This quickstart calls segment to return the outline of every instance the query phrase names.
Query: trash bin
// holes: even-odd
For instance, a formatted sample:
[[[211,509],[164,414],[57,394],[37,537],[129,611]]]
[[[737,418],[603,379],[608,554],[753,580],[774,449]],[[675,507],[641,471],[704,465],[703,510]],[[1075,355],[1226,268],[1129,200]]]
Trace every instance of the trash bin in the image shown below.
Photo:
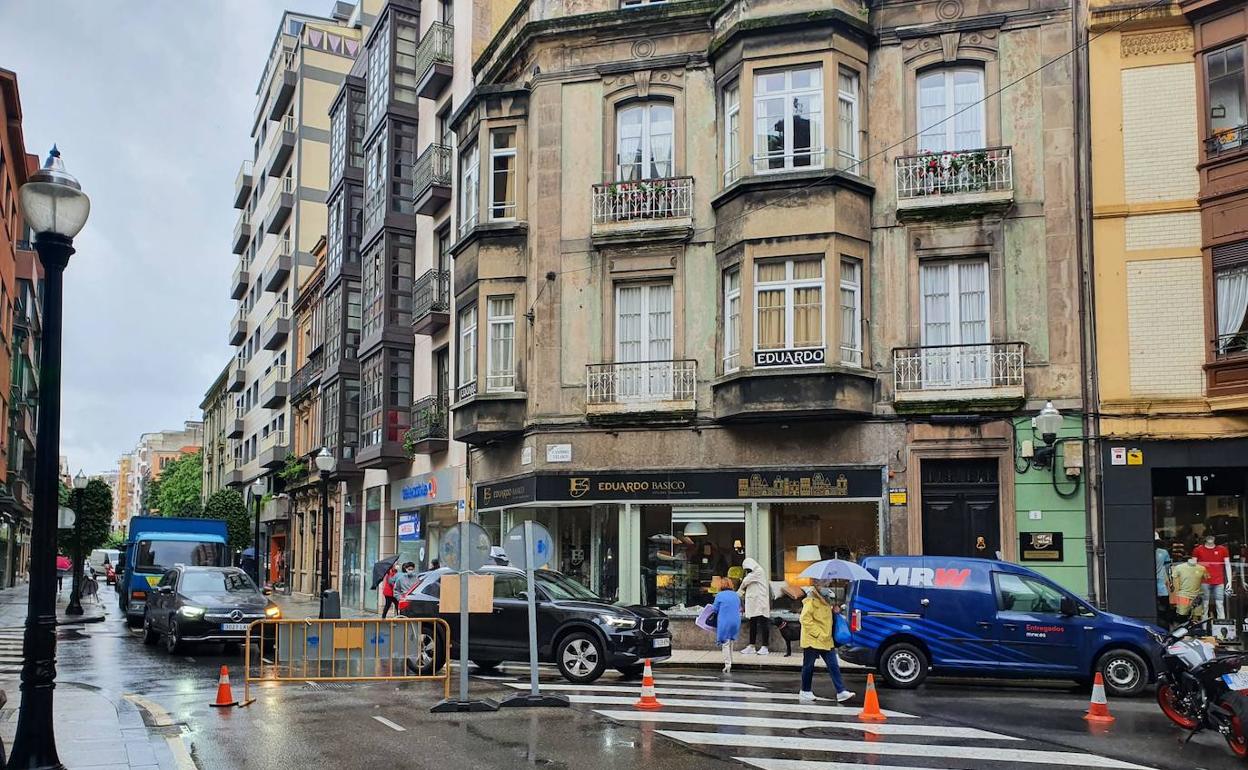
[[[324,619],[341,619],[341,610],[340,595],[338,591],[334,590],[323,590],[321,600]]]

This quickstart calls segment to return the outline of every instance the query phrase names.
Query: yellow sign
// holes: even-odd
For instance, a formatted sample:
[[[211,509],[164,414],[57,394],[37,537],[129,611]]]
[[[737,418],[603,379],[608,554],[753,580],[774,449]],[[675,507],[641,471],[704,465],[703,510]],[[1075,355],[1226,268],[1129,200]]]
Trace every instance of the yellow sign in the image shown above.
[[[150,575],[144,577],[150,588],[151,587],[155,587],[160,580],[162,576],[160,575]]]
[[[889,493],[889,504],[895,506],[902,506],[907,504],[908,498],[907,490],[903,488],[892,488]]]
[[[1132,466],[1139,466],[1143,464],[1143,455],[1142,450],[1136,448],[1132,448],[1127,451],[1127,465]]]

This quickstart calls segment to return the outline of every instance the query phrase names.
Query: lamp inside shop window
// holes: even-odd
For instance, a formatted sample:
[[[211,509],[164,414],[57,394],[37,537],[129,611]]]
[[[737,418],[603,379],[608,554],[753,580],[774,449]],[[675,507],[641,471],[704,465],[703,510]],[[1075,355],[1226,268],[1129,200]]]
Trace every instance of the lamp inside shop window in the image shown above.
[[[819,545],[803,545],[796,548],[796,561],[801,562],[814,562],[822,560]]]
[[[734,539],[733,544],[733,548],[736,553],[740,555],[744,554],[744,549],[743,545],[742,540],[738,539]]]
[[[683,535],[686,537],[696,537],[707,536],[708,532],[704,523],[700,521],[690,521],[684,526]]]

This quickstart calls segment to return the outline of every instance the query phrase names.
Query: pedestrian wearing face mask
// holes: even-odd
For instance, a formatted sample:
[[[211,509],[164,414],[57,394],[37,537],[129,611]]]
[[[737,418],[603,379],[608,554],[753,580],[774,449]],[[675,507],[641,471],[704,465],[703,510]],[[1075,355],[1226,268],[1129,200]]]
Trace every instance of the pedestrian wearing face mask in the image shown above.
[[[839,609],[832,604],[829,589],[816,587],[808,589],[800,617],[801,629],[800,643],[803,655],[799,701],[808,702],[818,700],[812,691],[815,660],[822,659],[827,667],[836,691],[837,703],[851,699],[856,695],[845,688],[836,654],[833,633],[833,613]]]
[[[414,562],[408,561],[403,564],[401,570],[393,579],[394,597],[398,606],[399,613],[401,614],[408,596],[415,588],[419,581]]]

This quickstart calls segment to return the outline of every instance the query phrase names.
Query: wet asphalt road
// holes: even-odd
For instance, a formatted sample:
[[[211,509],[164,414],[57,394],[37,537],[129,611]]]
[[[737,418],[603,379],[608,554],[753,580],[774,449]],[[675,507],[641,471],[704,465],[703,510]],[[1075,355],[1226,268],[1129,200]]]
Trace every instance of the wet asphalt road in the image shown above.
[[[880,690],[882,707],[909,715],[889,719],[886,728],[927,734],[866,735],[850,715],[823,716],[834,703],[813,710],[795,703],[796,672],[739,672],[724,678],[716,671],[655,667],[659,696],[669,704],[640,722],[630,704],[637,694],[637,682],[622,682],[612,671],[592,687],[564,691],[586,701],[567,709],[505,710],[490,714],[434,715],[427,710],[441,695],[440,687],[424,683],[314,686],[292,683],[257,688],[257,702],[247,709],[211,709],[219,666],[229,664],[235,676],[235,695],[241,697],[242,655],[225,656],[219,645],[194,646],[177,658],[147,646],[120,621],[111,589],[100,593],[111,614],[107,621],[60,633],[58,679],[97,687],[114,699],[137,694],[163,711],[186,732],[200,768],[280,767],[403,768],[637,768],[675,770],[747,767],[733,757],[742,757],[763,770],[843,770],[855,766],[946,770],[1109,766],[1101,756],[1146,768],[1185,770],[1242,767],[1217,735],[1200,734],[1186,747],[1150,697],[1111,701],[1116,723],[1096,733],[1081,719],[1089,696],[1066,685],[939,680],[913,692]],[[528,682],[519,667],[504,667],[496,677],[472,677],[472,696],[501,698]],[[543,670],[543,684],[564,685],[553,670]],[[863,677],[849,673],[849,687],[862,695]],[[816,682],[816,694],[832,696],[826,676]],[[678,732],[676,741],[660,732]]]

